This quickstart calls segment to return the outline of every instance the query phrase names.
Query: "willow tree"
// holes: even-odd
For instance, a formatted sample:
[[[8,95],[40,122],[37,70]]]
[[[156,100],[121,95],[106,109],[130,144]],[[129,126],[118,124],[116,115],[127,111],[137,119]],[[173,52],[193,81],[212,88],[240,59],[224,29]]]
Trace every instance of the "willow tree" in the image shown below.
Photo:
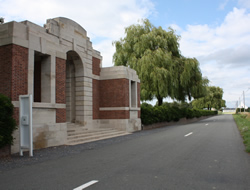
[[[206,93],[206,88],[209,82],[208,78],[203,77],[199,67],[199,63],[197,59],[195,58],[188,58],[182,57],[176,61],[172,66],[172,72],[173,76],[172,79],[173,83],[172,83],[175,90],[175,96],[174,98],[178,100],[185,101],[187,97],[189,100],[189,102],[192,98],[196,99],[202,97],[204,97]]]
[[[147,19],[141,21],[141,24],[133,25],[130,26],[125,29],[125,37],[112,43],[116,46],[116,51],[113,56],[113,60],[116,66],[123,65],[136,70],[141,82],[141,100],[151,100],[156,97],[159,105],[161,105],[164,97],[170,97],[177,100],[185,100],[186,97],[197,96],[202,89],[204,82],[199,67],[198,61],[195,59],[188,59],[182,56],[181,56],[179,48],[179,36],[175,34],[174,30],[170,28],[166,31],[160,27],[157,28],[150,23]]]
[[[223,95],[223,89],[219,87],[213,86],[208,86],[207,89],[206,96],[197,99],[192,101],[192,106],[195,108],[200,108],[198,109],[207,108],[209,110],[211,110],[211,108],[219,109],[223,107],[226,107],[225,102],[226,104],[225,100],[222,99]]]

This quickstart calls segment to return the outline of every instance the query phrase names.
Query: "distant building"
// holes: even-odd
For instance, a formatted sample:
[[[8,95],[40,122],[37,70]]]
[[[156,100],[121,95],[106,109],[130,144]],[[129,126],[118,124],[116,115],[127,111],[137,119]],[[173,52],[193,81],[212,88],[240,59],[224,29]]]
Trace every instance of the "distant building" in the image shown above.
[[[102,68],[102,58],[100,53],[94,49],[85,29],[75,22],[66,18],[58,17],[60,18],[48,19],[44,27],[42,27],[28,21],[18,22],[9,22],[0,25],[0,92],[10,97],[15,107],[15,118],[19,123],[19,95],[33,94],[33,131],[34,147],[39,148],[67,144],[67,128],[70,126],[80,127],[84,126],[89,129],[98,129],[104,127],[110,127],[129,132],[141,130],[140,109],[140,81],[135,71],[131,69],[122,66],[118,67]],[[12,152],[18,152],[18,131],[17,129],[15,145],[12,149]]]
[[[235,112],[235,108],[225,108],[224,107],[223,112]]]

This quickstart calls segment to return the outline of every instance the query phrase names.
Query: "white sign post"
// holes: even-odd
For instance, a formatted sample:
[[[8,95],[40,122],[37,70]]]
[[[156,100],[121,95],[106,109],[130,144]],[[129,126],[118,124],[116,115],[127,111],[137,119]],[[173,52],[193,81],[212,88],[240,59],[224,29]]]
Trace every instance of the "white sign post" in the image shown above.
[[[20,156],[23,156],[23,150],[25,149],[29,149],[29,155],[32,156],[33,156],[33,142],[32,123],[32,103],[33,101],[31,93],[30,95],[20,95],[19,98],[19,104],[20,102],[19,111],[19,118],[20,136]]]

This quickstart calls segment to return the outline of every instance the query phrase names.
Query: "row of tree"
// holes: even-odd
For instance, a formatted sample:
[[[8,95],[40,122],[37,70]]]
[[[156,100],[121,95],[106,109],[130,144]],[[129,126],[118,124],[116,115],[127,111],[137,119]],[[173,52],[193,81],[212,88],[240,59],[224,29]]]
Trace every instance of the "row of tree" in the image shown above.
[[[223,89],[219,87],[211,86],[209,87],[207,87],[206,94],[204,97],[199,98],[192,101],[192,106],[195,108],[199,109],[208,108],[206,109],[211,110],[213,108],[217,109],[218,110],[223,107],[226,107],[226,103],[225,100],[222,99],[223,93]]]
[[[180,36],[176,35],[174,30],[170,28],[166,31],[160,27],[153,26],[148,19],[143,19],[139,24],[130,26],[125,29],[125,37],[112,43],[116,46],[116,51],[113,56],[113,61],[116,66],[126,66],[135,69],[141,81],[141,100],[151,100],[156,97],[158,101],[158,105],[162,105],[163,101],[163,98],[169,97],[178,101],[183,101],[201,98],[204,98],[208,92],[208,85],[209,81],[207,78],[203,77],[200,69],[198,60],[195,58],[187,58],[182,55],[179,49],[179,42]]]

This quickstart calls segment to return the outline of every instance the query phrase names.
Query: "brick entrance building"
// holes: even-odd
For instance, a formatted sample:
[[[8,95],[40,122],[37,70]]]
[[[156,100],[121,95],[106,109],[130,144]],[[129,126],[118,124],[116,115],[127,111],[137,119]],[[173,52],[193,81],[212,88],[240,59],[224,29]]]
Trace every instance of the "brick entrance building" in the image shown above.
[[[49,19],[43,28],[42,27],[28,21],[18,22],[11,22],[0,25],[0,92],[10,97],[15,108],[15,118],[19,124],[19,95],[33,94],[33,135],[34,147],[37,148],[62,145],[67,143],[67,128],[73,125],[90,129],[98,129],[108,127],[129,132],[137,131],[141,129],[140,111],[140,81],[135,71],[125,67],[116,67],[102,68],[102,58],[99,52],[93,49],[91,41],[87,36],[87,32],[77,23],[66,18],[58,17],[60,18]],[[19,144],[18,138],[19,134],[18,129],[15,133],[16,139],[15,144],[12,148],[12,152],[17,152]]]

